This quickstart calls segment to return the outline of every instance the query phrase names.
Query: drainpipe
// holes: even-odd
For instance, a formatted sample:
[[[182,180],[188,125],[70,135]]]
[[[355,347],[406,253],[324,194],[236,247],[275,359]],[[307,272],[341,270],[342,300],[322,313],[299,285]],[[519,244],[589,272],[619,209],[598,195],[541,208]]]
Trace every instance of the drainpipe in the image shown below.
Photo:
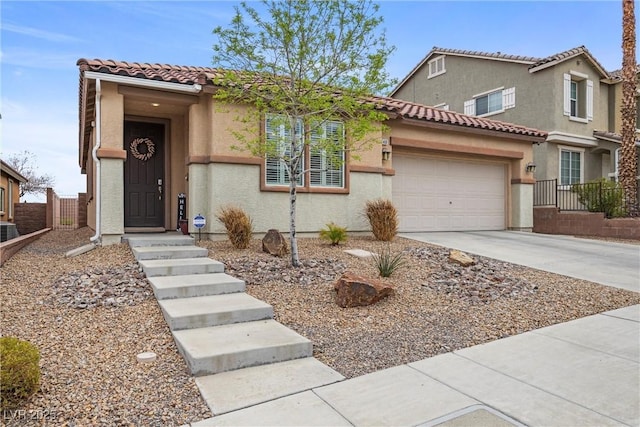
[[[95,135],[96,141],[92,151],[92,155],[96,168],[95,186],[96,186],[95,198],[96,202],[96,234],[90,238],[90,241],[95,243],[100,239],[101,233],[101,165],[97,153],[101,143],[101,80],[96,78],[96,120]]]

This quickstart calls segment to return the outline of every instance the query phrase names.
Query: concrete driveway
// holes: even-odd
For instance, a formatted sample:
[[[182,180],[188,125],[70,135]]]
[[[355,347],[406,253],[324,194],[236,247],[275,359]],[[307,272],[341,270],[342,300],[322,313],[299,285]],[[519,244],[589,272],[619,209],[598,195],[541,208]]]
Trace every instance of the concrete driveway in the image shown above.
[[[640,292],[640,245],[627,244],[563,236],[511,231],[480,231],[476,232],[446,232],[402,233],[401,237],[460,250],[471,254],[475,254],[598,283],[619,288]]]

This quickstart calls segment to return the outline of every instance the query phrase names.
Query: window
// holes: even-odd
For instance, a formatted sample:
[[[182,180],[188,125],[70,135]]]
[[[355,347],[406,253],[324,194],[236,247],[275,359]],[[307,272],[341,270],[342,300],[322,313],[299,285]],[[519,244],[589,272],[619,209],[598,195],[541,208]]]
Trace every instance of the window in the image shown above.
[[[560,185],[570,185],[582,182],[582,151],[577,151],[561,148],[560,151]]]
[[[474,95],[472,99],[464,102],[464,113],[468,115],[484,116],[501,113],[508,109],[515,107],[515,87],[505,89],[501,87],[489,91]]]
[[[7,205],[8,213],[8,219],[12,219],[13,217],[13,191],[14,181],[10,179],[8,181],[8,198],[7,202],[8,206]]]
[[[291,124],[285,116],[273,115],[266,115],[265,122],[266,144],[273,144],[271,148],[276,153],[271,156],[267,155],[265,161],[265,182],[267,186],[289,186],[290,180],[286,164],[281,158],[289,158],[299,156],[300,160],[298,167],[299,174],[297,184],[301,187],[309,186],[314,187],[345,188],[345,163],[344,142],[345,136],[343,123],[338,121],[328,121],[312,126],[305,131],[302,120],[298,119],[296,123],[296,135],[299,135],[300,140],[295,149],[297,154],[291,157]],[[304,141],[308,138],[308,148],[306,147]]]
[[[0,214],[4,214],[5,210],[5,188],[1,187],[0,188]]]
[[[433,59],[428,62],[428,77],[429,79],[436,76],[446,73],[445,64],[445,56],[440,56]]]
[[[288,159],[292,157],[290,138],[292,129],[290,122],[285,116],[267,115],[265,119],[265,126],[266,142],[271,145],[274,155],[267,154],[265,171],[267,185],[289,185],[290,179],[286,165],[282,158]],[[302,171],[304,170],[304,156],[302,152],[304,145],[301,143],[297,143],[295,148],[297,155],[301,157],[297,168],[299,172],[297,185],[301,186],[304,184]],[[302,121],[298,119],[295,124],[296,128],[296,133],[300,138],[304,138],[302,125]]]
[[[341,122],[329,121],[323,123],[311,132],[310,151],[310,186],[335,187],[342,188],[344,185],[344,152],[343,148],[344,134],[343,126]]]
[[[586,123],[593,120],[593,82],[589,80],[587,75],[579,72],[571,71],[568,73],[564,74],[564,115],[569,117],[570,120]]]

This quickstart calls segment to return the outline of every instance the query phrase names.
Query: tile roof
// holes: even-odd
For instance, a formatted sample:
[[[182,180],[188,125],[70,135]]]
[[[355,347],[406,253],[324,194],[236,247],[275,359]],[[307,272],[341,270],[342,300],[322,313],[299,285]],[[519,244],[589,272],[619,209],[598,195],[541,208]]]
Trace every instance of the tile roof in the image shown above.
[[[536,138],[546,138],[546,132],[531,128],[493,120],[469,116],[451,111],[447,111],[423,105],[386,97],[372,96],[371,100],[378,104],[377,108],[383,111],[396,114],[400,118],[412,119],[470,128],[474,128],[520,135]],[[221,74],[221,69],[205,67],[180,66],[161,64],[154,64],[96,59],[92,60],[80,59],[77,63],[81,72],[88,71],[153,80],[185,84],[212,84],[211,79]]]
[[[220,71],[218,69],[207,67],[181,66],[154,63],[156,64],[96,59],[88,60],[83,58],[77,61],[80,71],[91,71],[115,75],[117,75],[184,84],[194,84],[198,83],[202,84],[207,73],[213,74]]]
[[[542,69],[547,67],[574,57],[580,55],[584,55],[591,61],[595,68],[599,70],[604,77],[609,77],[609,73],[605,69],[589,51],[585,46],[579,46],[541,59],[534,64],[530,66],[530,71],[534,71],[537,69]]]
[[[424,105],[387,97],[374,97],[380,101],[380,109],[396,114],[402,118],[419,120],[486,130],[504,132],[533,137],[538,138],[546,138],[547,132],[524,126],[473,116],[466,115],[452,111],[440,109]]]
[[[622,78],[622,69],[619,69],[609,72],[609,75],[611,79],[617,80],[621,80]],[[640,64],[637,64],[636,69],[636,73],[639,74],[640,74]]]
[[[446,54],[464,56],[481,57],[483,58],[498,59],[510,61],[534,63],[542,60],[542,58],[507,54],[499,52],[492,53],[488,52],[465,50],[444,48],[436,47],[434,46],[427,56],[431,56],[434,54]]]
[[[602,131],[594,130],[593,132],[593,136],[597,138],[605,139],[621,143],[622,138],[621,134],[613,132],[606,131]],[[640,144],[640,139],[636,139],[636,144]]]

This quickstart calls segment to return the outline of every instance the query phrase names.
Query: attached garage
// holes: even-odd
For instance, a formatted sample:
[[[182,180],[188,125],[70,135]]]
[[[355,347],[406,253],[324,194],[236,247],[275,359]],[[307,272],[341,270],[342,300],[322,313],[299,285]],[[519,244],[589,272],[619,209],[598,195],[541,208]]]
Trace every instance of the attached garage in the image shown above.
[[[497,162],[481,162],[425,156],[402,154],[394,154],[393,161],[395,172],[392,184],[393,201],[399,212],[400,225],[399,229],[403,232],[488,230],[502,230],[506,228],[506,164]]]

